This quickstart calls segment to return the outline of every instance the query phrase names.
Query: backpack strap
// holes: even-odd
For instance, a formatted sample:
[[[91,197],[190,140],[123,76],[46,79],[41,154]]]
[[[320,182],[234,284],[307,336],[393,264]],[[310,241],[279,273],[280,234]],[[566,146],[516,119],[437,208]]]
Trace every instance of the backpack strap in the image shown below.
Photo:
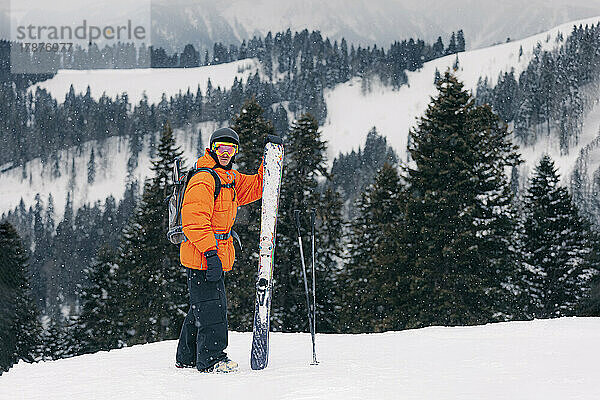
[[[233,200],[235,200],[237,193],[235,189],[236,184],[235,177],[236,176],[234,172],[233,174],[233,180],[232,182],[227,184],[223,184],[222,187],[226,188],[230,188],[234,189],[234,193]],[[228,177],[232,178],[231,177],[228,172],[226,172],[228,176]]]
[[[203,168],[199,168],[191,170],[191,174],[188,179],[188,182],[192,177],[192,176],[199,172],[209,172],[212,176],[214,179],[215,183],[214,200],[216,201],[217,198],[220,193],[221,189],[223,186],[220,179],[218,175],[212,168],[202,167]]]
[[[222,184],[220,178],[216,172],[212,168],[202,167],[200,168],[196,168],[189,171],[189,175],[187,178],[187,183],[197,172],[209,172],[213,177],[215,181],[215,189],[214,198],[215,202],[220,192],[222,187],[235,189],[235,178],[232,183],[226,184]],[[214,234],[216,238],[226,239],[232,236],[236,239],[242,251],[242,244],[239,235],[234,231],[232,230],[228,233],[223,235],[223,237],[218,237],[218,234]],[[234,200],[236,194],[234,190]]]

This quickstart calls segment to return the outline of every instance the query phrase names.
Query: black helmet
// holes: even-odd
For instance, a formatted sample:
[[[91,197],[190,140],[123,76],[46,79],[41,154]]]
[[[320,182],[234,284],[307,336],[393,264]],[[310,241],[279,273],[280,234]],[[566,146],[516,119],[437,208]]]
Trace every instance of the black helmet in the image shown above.
[[[211,134],[209,147],[212,147],[213,142],[219,141],[230,142],[239,145],[239,137],[237,133],[232,129],[227,127],[218,129]]]

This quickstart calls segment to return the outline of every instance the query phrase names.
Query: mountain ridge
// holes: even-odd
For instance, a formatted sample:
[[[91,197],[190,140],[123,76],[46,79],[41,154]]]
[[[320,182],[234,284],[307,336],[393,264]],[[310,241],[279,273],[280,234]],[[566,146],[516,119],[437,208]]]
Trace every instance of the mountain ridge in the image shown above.
[[[532,0],[525,3],[519,0],[509,0],[500,3],[492,0],[459,0],[449,3],[441,3],[434,0],[372,0],[368,2],[360,2],[305,0],[301,2],[282,2],[274,0],[233,0],[215,3],[209,0],[182,0],[172,1],[160,0],[151,3],[152,35],[152,44],[173,51],[181,51],[187,43],[193,43],[200,51],[211,50],[214,43],[238,44],[255,36],[264,36],[269,32],[285,31],[289,27],[292,31],[319,30],[324,35],[338,41],[344,36],[348,42],[369,46],[387,46],[393,41],[418,37],[432,43],[440,36],[447,43],[450,33],[463,29],[467,38],[467,49],[473,49],[522,38],[547,30],[559,24],[600,14],[600,0]],[[86,12],[90,15],[110,20],[115,10],[107,9],[95,10],[90,8]],[[10,0],[1,0],[0,5],[0,21],[7,21],[10,9]],[[48,9],[43,12],[45,20],[61,20],[62,9]],[[8,23],[0,24],[0,37],[9,38]],[[124,6],[130,7],[127,12],[135,14],[130,1],[125,1]],[[139,7],[145,9],[149,5],[141,1]]]
[[[306,0],[300,3],[284,3],[268,0],[257,2],[246,0],[219,3],[214,5],[206,0],[196,1],[192,7],[189,0],[183,0],[178,3],[187,5],[178,8],[169,2],[168,11],[161,2],[154,4],[153,25],[169,32],[176,30],[183,33],[178,43],[154,34],[157,45],[173,48],[181,48],[185,42],[184,37],[192,43],[209,44],[218,40],[226,44],[238,43],[255,35],[264,36],[269,31],[275,32],[285,30],[299,31],[303,29],[318,30],[324,35],[338,41],[344,36],[349,43],[356,43],[365,46],[386,46],[394,41],[417,37],[433,43],[440,35],[446,44],[452,31],[463,29],[467,38],[467,49],[474,49],[506,41],[507,38],[520,39],[544,31],[566,22],[600,14],[600,1],[566,1],[560,0],[548,1],[534,0],[524,4],[517,0],[504,2],[461,0],[446,4],[431,0],[417,1],[376,0],[368,3],[356,2],[349,3],[342,0],[323,2],[315,0]],[[167,11],[173,15],[184,13],[190,16],[203,16],[203,22],[207,29],[197,28],[182,16],[171,21],[163,17]]]

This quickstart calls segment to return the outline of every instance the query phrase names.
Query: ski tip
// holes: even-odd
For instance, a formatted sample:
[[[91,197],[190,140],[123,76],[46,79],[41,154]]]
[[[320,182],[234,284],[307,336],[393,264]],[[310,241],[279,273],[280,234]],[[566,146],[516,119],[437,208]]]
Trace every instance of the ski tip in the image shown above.
[[[257,353],[256,353],[254,347],[253,349],[250,360],[251,369],[254,370],[261,370],[266,368],[268,363],[268,354],[263,353],[262,351]]]

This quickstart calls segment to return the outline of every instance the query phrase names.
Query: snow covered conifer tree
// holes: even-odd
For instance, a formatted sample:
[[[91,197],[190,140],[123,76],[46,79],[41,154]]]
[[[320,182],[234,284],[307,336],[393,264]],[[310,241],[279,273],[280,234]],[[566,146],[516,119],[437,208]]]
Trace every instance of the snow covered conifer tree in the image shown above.
[[[399,241],[402,237],[403,204],[399,174],[395,167],[386,163],[378,172],[373,182],[356,202],[356,216],[350,224],[351,235],[349,249],[349,258],[339,280],[340,292],[340,331],[345,332],[379,332],[387,330],[401,330],[406,322],[406,316],[403,311],[406,306],[405,295],[408,291],[406,264],[402,258]]]
[[[48,326],[43,332],[41,336],[42,350],[42,356],[44,360],[56,360],[71,357],[80,354],[80,346],[79,339],[74,330],[73,320],[70,318],[64,318],[62,315],[57,318],[50,319]]]
[[[464,52],[465,50],[465,40],[464,33],[462,29],[460,29],[457,33],[456,39],[457,43],[457,52]]]
[[[584,298],[582,298],[577,308],[577,316],[593,316],[600,317],[600,234],[594,231],[591,232],[590,244],[591,251],[586,260],[589,265],[591,272],[595,275],[590,279],[589,286],[589,291]]]
[[[3,371],[7,371],[16,361],[16,351],[17,331],[14,326],[16,305],[14,296],[16,291],[13,271],[14,263],[14,243],[9,243],[10,238],[6,237],[10,230],[8,223],[3,223],[0,226],[0,256],[0,375]]]
[[[454,54],[457,52],[457,47],[456,36],[455,32],[452,32],[449,44],[447,50],[446,48],[446,53],[447,55]]]
[[[436,41],[433,45],[432,47],[433,55],[434,58],[438,58],[443,56],[444,54],[444,45],[441,36],[438,36],[437,40]]]
[[[157,150],[156,159],[151,163],[154,176],[146,181],[141,201],[131,221],[125,228],[117,261],[116,278],[117,282],[115,295],[120,298],[111,313],[123,316],[120,332],[128,332],[120,338],[128,344],[136,344],[177,338],[188,307],[187,290],[187,281],[184,270],[179,262],[179,248],[171,244],[166,237],[168,227],[167,214],[165,210],[165,199],[169,193],[173,161],[182,154],[175,142],[170,124],[166,122],[163,128]]]
[[[90,154],[90,160],[89,158],[88,165],[87,178],[88,184],[93,184],[95,180],[96,174],[95,153],[93,147]]]
[[[524,229],[522,237],[523,254],[526,276],[525,286],[528,299],[526,315],[531,318],[547,318],[573,315],[577,304],[589,291],[589,280],[594,272],[586,261],[590,252],[590,242],[589,223],[579,216],[579,212],[566,189],[559,185],[559,176],[553,161],[548,155],[544,155],[537,166],[524,199],[523,209],[524,213]]]
[[[591,289],[589,296],[581,306],[579,315],[600,317],[600,274],[596,274],[592,279],[590,283]]]
[[[511,208],[512,193],[505,171],[520,161],[515,146],[510,143],[506,125],[486,106],[475,106],[473,99],[453,75],[446,72],[437,85],[438,95],[433,99],[417,127],[410,133],[409,152],[414,163],[407,169],[406,236],[405,256],[411,265],[410,307],[408,327],[417,327],[435,324],[454,325],[482,323],[510,317],[510,278],[516,265],[512,244],[516,219]]]
[[[278,216],[276,257],[274,273],[274,292],[272,308],[272,328],[282,331],[292,331],[307,330],[306,307],[296,229],[293,214],[295,209],[301,210],[302,214],[301,218],[304,250],[307,265],[310,265],[310,239],[309,212],[313,207],[317,212],[316,241],[316,255],[317,301],[319,307],[317,311],[317,331],[332,331],[334,326],[333,303],[335,290],[336,261],[340,254],[341,222],[341,203],[336,192],[324,190],[319,186],[318,177],[327,177],[325,158],[326,143],[322,140],[317,120],[309,114],[304,114],[293,123],[285,142],[285,160]]]
[[[256,273],[258,265],[258,245],[259,239],[261,202],[257,201],[239,209],[233,229],[238,233],[244,247],[241,251],[236,248],[236,262],[232,271],[227,273],[228,305],[228,323],[232,330],[248,331],[252,330],[255,293]],[[241,172],[247,174],[253,174],[257,171],[262,159],[264,148],[264,141],[268,135],[275,134],[273,124],[264,118],[264,110],[253,97],[245,101],[239,113],[233,119],[232,128],[238,133],[240,140],[240,152],[236,157],[237,169]]]
[[[32,362],[39,360],[41,326],[38,319],[38,311],[32,298],[29,283],[27,253],[14,227],[7,222],[0,222],[0,289],[2,293],[0,297],[0,324],[2,340],[0,344],[0,370],[8,370],[12,365],[20,360]]]
[[[88,284],[79,289],[82,307],[81,314],[77,321],[75,331],[80,353],[92,353],[102,350],[108,350],[120,347],[119,338],[117,334],[120,319],[118,315],[112,315],[110,311],[116,309],[115,305],[121,300],[115,297],[116,282],[115,277],[117,266],[115,262],[115,256],[108,247],[103,247],[98,252],[97,257],[93,264],[84,270]]]

